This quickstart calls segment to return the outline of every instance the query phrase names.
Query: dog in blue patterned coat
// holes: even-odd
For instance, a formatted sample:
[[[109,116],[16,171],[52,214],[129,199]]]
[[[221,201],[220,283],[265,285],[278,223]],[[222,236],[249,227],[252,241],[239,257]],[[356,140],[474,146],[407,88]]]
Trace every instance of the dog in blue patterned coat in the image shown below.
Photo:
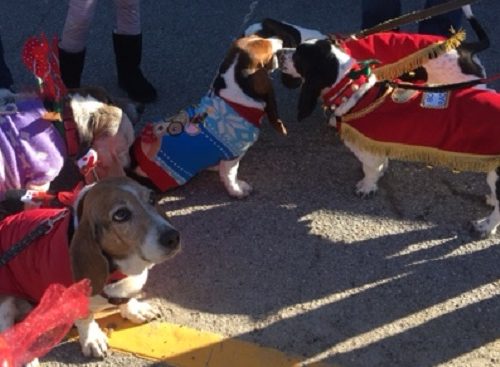
[[[258,138],[264,114],[275,129],[286,136],[286,129],[278,115],[276,99],[269,73],[277,68],[276,51],[282,47],[282,41],[274,39],[266,39],[256,36],[238,38],[232,45],[221,65],[217,75],[208,93],[198,103],[183,110],[174,116],[154,123],[148,123],[135,141],[132,151],[132,159],[136,165],[131,175],[140,176],[140,180],[144,183],[144,178],[162,192],[183,185],[199,172],[210,167],[218,166],[219,175],[229,194],[237,198],[243,198],[250,194],[252,189],[250,185],[237,177],[239,163],[245,153]]]

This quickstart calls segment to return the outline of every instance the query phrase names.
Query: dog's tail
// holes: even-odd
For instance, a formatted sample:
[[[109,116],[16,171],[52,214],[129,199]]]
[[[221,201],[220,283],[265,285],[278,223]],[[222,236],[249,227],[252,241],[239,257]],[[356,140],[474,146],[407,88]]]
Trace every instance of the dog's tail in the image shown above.
[[[473,54],[484,50],[490,47],[490,40],[486,32],[480,23],[474,15],[472,11],[471,5],[467,5],[461,8],[465,16],[471,27],[475,33],[479,41],[469,43],[467,44],[469,51]]]

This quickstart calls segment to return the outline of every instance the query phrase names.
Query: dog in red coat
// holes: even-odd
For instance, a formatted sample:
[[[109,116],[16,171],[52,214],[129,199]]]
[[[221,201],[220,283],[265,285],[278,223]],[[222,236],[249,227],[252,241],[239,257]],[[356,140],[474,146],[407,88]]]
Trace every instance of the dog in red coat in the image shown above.
[[[370,69],[328,39],[299,45],[296,49],[280,50],[279,55],[281,71],[303,80],[299,101],[299,120],[309,116],[317,104],[318,99],[322,99],[324,108],[332,113],[330,120],[337,128],[343,141],[362,163],[364,178],[356,185],[356,193],[361,196],[371,195],[377,191],[377,183],[387,168],[389,158],[419,161],[434,165],[442,165],[455,169],[489,172],[487,179],[491,192],[486,201],[494,207],[489,216],[474,222],[474,228],[483,237],[494,234],[500,222],[499,202],[496,194],[500,188],[498,177],[500,162],[500,145],[497,138],[500,134],[500,94],[495,91],[471,87],[452,90],[434,89],[419,90],[418,85],[411,89],[377,81],[376,70],[370,75]]]
[[[0,332],[9,327],[26,312],[28,305],[37,302],[50,284],[57,283],[67,286],[82,279],[89,279],[92,287],[90,306],[91,312],[87,318],[76,322],[83,354],[87,356],[103,357],[107,350],[107,338],[94,319],[94,313],[102,309],[118,307],[122,316],[136,323],[150,320],[156,316],[155,310],[147,303],[136,298],[146,282],[150,268],[174,256],[180,249],[179,234],[158,207],[153,192],[128,177],[105,179],[83,189],[76,200],[74,213],[67,209],[33,209],[9,216],[0,222]],[[11,258],[6,258],[14,246],[33,236],[41,225],[46,225],[49,219],[50,224],[39,237],[32,237],[23,251],[14,251]]]

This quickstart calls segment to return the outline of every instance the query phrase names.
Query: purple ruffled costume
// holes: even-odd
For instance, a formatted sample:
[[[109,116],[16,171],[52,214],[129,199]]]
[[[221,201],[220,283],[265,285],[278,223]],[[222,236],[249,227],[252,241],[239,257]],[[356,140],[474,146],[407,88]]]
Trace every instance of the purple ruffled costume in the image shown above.
[[[51,121],[44,120],[43,116],[46,111],[41,101],[35,97],[14,102],[18,110],[10,113],[4,109],[0,116],[0,200],[2,199],[6,190],[13,189],[25,188],[29,185],[42,185],[52,181],[59,173],[63,165],[66,154],[66,149],[64,140]]]

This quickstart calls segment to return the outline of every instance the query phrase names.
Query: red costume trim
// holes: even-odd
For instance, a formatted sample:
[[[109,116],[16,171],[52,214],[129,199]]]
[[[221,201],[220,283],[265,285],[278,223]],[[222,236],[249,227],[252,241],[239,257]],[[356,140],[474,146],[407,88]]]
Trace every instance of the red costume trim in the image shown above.
[[[142,168],[144,172],[147,172],[148,177],[161,191],[165,191],[170,188],[180,186],[175,179],[166,172],[166,170],[158,168],[158,164],[153,161],[146,156],[141,148],[141,138],[137,138],[133,145],[133,153],[138,166]]]
[[[257,108],[245,106],[234,102],[220,96],[218,96],[222,99],[228,104],[243,118],[255,126],[255,127],[259,128],[261,127],[262,119],[265,113],[263,110]]]

